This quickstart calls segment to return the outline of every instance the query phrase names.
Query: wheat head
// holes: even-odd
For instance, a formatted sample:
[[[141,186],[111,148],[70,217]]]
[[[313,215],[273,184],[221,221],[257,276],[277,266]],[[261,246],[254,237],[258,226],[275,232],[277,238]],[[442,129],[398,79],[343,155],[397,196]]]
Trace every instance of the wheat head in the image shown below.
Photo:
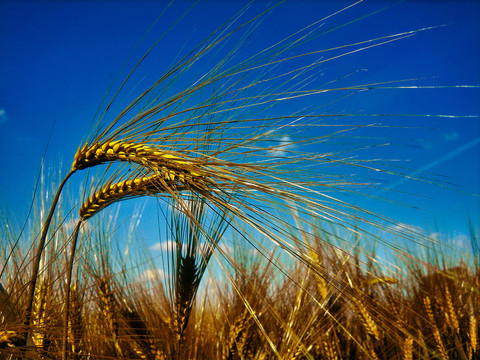
[[[94,215],[112,203],[131,197],[154,195],[160,193],[168,193],[168,192],[185,190],[189,188],[184,184],[193,179],[193,175],[175,172],[171,170],[165,170],[158,174],[135,178],[105,185],[89,197],[82,205],[79,212],[80,217],[82,221],[86,220]]]
[[[180,157],[161,150],[157,148],[140,143],[129,142],[127,141],[117,140],[103,143],[94,143],[90,145],[86,143],[80,148],[76,152],[72,166],[72,171],[81,170],[108,162],[115,161],[125,161],[137,164],[144,167],[156,169],[167,166],[171,166],[176,169],[190,163]]]

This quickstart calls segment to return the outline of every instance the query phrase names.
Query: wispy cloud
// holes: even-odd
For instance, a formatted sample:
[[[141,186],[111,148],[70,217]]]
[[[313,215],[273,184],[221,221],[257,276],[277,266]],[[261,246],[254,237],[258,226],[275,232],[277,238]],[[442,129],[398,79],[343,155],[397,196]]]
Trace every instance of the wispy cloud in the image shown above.
[[[417,170],[414,171],[408,175],[408,177],[403,178],[384,189],[378,191],[376,195],[381,194],[389,189],[392,189],[407,181],[409,177],[413,177],[420,173],[424,172],[446,161],[451,159],[476,146],[480,144],[480,137],[478,137],[463,145],[456,148],[442,157],[439,158],[431,162]]]
[[[141,282],[156,280],[162,280],[166,279],[166,273],[161,269],[156,268],[154,269],[148,269],[143,272],[138,278],[138,281]]]
[[[292,142],[290,137],[288,135],[284,135],[278,142],[278,145],[271,148],[269,151],[273,156],[277,157],[281,157],[285,156],[287,149],[292,146]]]
[[[0,124],[6,123],[8,120],[8,118],[6,110],[2,108],[0,108]]]
[[[148,248],[152,251],[171,251],[171,250],[176,248],[176,244],[175,242],[171,240],[166,240],[168,241],[158,242]],[[183,244],[183,251],[186,251],[186,246],[187,245]]]
[[[395,225],[392,225],[390,228],[391,232],[400,233],[408,232],[411,233],[421,234],[425,231],[420,227],[405,223],[399,223]]]
[[[459,139],[460,137],[460,135],[456,132],[447,132],[449,133],[444,133],[443,136],[445,141],[455,141]]]

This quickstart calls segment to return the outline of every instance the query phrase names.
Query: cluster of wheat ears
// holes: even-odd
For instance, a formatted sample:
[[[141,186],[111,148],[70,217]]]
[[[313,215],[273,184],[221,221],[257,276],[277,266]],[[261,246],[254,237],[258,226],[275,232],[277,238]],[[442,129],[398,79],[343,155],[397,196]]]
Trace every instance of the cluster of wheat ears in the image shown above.
[[[10,359],[331,359],[480,359],[479,333],[480,297],[480,268],[467,259],[452,265],[440,255],[433,261],[413,256],[407,249],[387,239],[397,272],[391,272],[382,259],[364,247],[367,241],[382,242],[381,236],[420,243],[425,248],[437,245],[415,231],[397,230],[389,218],[361,208],[334,195],[368,183],[320,170],[339,165],[397,175],[395,168],[381,167],[370,160],[351,156],[345,149],[320,153],[314,148],[358,128],[376,127],[372,124],[338,125],[335,120],[353,115],[327,113],[315,108],[303,109],[303,100],[331,93],[373,90],[382,84],[336,85],[334,80],[311,88],[312,75],[324,64],[346,55],[408,37],[421,29],[305,53],[294,51],[325,32],[317,21],[252,56],[238,59],[238,51],[270,9],[245,21],[242,10],[189,52],[117,114],[112,115],[118,95],[128,82],[124,82],[99,115],[91,133],[78,148],[70,169],[57,188],[46,209],[41,208],[41,226],[33,226],[30,243],[23,242],[21,234],[3,232],[0,302],[0,358]],[[138,197],[157,197],[163,214],[162,225],[169,239],[166,272],[142,278],[140,249],[137,261],[124,261],[111,247],[116,235],[103,210],[112,204]],[[80,172],[96,174],[84,187],[82,201],[68,207],[61,199],[70,178]],[[174,84],[198,67],[203,73],[181,91]],[[286,115],[276,110],[278,104],[288,104],[291,111]],[[307,136],[312,128],[323,135]],[[142,64],[146,54],[128,77]],[[73,216],[70,208],[80,209]],[[281,67],[294,62],[294,67]]]

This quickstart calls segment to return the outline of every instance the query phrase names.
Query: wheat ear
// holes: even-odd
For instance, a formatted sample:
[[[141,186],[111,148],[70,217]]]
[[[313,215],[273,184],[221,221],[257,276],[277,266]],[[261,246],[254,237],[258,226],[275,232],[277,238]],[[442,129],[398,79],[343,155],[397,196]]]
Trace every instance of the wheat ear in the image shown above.
[[[153,337],[147,325],[140,315],[134,307],[125,302],[125,307],[121,309],[122,318],[125,322],[125,330],[131,340],[131,346],[134,352],[142,359],[155,359],[159,358],[162,353],[158,350],[160,352],[157,356],[157,351],[153,347],[151,341]]]
[[[119,330],[118,317],[117,310],[119,305],[111,288],[107,278],[103,277],[98,279],[97,283],[99,295],[99,306],[103,319],[106,323],[107,330],[110,334],[108,335],[113,343],[115,351],[118,356],[122,357],[124,356],[122,348],[119,343]]]
[[[147,168],[158,168],[164,166],[184,167],[187,164],[191,164],[191,161],[189,161],[165,151],[162,151],[157,148],[140,143],[129,142],[117,140],[103,143],[96,143],[89,146],[87,142],[77,150],[72,167],[72,171],[79,170],[113,161],[125,161],[138,164]]]
[[[476,317],[472,314],[469,319],[469,341],[470,339],[469,345],[470,345],[468,350],[469,354],[468,358],[471,359],[474,357],[477,352],[478,344],[478,334],[477,321]]]
[[[164,192],[180,191],[190,189],[182,181],[192,181],[192,176],[178,173],[170,170],[171,171],[163,171],[159,174],[148,176],[135,178],[105,185],[88,198],[82,205],[79,212],[80,217],[82,221],[86,220],[94,215],[109,205],[126,198],[152,195]]]
[[[431,301],[429,296],[425,296],[423,299],[424,306],[429,320],[432,328],[435,341],[438,352],[439,357],[443,360],[448,360],[448,356],[439,330],[436,325],[436,321],[433,313]]]

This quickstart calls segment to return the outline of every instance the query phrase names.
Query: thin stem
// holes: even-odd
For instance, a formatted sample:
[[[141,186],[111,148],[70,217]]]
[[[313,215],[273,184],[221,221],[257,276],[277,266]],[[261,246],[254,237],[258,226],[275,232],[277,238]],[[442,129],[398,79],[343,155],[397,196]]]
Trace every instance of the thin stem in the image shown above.
[[[68,333],[70,317],[70,305],[71,283],[73,268],[73,266],[78,237],[80,227],[83,221],[79,220],[75,228],[72,238],[71,252],[67,270],[66,307],[65,317],[64,332],[64,350],[62,359],[67,360],[68,346]]]
[[[25,335],[26,335],[25,342],[31,334],[31,315],[32,311],[35,292],[36,285],[39,269],[40,260],[43,252],[47,235],[55,209],[59,199],[62,190],[65,184],[70,177],[75,171],[73,168],[65,177],[59,186],[56,193],[51,206],[47,217],[44,223],[36,254],[34,261],[32,276],[30,281],[29,296],[27,304],[26,313],[26,328]]]

